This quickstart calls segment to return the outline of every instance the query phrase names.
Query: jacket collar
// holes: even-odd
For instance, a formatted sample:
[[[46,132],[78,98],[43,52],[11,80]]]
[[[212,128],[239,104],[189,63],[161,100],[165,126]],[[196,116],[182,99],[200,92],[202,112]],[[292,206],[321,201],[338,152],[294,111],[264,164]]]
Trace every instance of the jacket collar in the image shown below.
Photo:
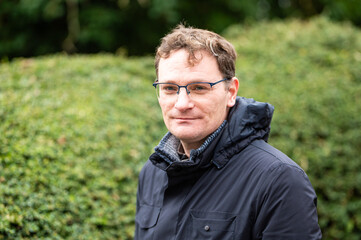
[[[237,97],[235,106],[232,107],[227,118],[215,132],[209,136],[199,149],[191,150],[189,161],[180,161],[177,151],[180,142],[176,137],[169,132],[165,135],[157,147],[155,147],[155,152],[151,155],[150,160],[154,165],[165,171],[167,171],[168,175],[175,176],[187,174],[214,165],[219,169],[223,168],[232,156],[241,151],[253,141],[257,139],[262,139],[267,141],[270,130],[270,125],[274,109],[273,106],[267,103],[258,102],[252,99]]]
[[[155,147],[155,151],[150,157],[150,161],[156,166],[163,170],[167,171],[168,175],[176,176],[177,175],[190,174],[188,173],[196,171],[199,169],[206,168],[213,164],[214,164],[211,160],[214,153],[214,150],[218,143],[221,137],[223,131],[228,121],[224,121],[218,129],[209,136],[201,146],[197,149],[193,149],[190,153],[190,157],[188,161],[181,161],[177,152],[180,141],[173,135],[169,132],[165,135],[157,147]]]

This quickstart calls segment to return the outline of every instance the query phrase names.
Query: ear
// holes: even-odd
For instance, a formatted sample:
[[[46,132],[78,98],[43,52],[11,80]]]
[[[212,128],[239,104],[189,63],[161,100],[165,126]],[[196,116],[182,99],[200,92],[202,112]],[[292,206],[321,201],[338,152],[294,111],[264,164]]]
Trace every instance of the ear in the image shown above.
[[[233,107],[235,104],[238,91],[239,85],[239,80],[235,77],[234,76],[229,84],[228,89],[228,98],[227,107]]]

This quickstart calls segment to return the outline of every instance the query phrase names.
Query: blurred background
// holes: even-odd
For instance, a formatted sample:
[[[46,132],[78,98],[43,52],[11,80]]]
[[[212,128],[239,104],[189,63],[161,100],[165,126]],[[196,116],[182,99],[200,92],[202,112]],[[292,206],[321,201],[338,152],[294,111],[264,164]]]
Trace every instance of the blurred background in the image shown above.
[[[90,53],[107,52],[123,54],[130,56],[152,54],[159,43],[159,39],[177,24],[183,22],[195,27],[204,28],[220,33],[227,27],[233,24],[275,19],[296,18],[306,19],[316,15],[322,14],[336,21],[349,21],[357,26],[361,27],[361,0],[248,0],[244,1],[236,0],[199,0],[195,1],[177,0],[31,0],[0,0],[0,55],[2,59],[11,59],[15,57],[29,57],[59,52],[74,53]]]
[[[239,95],[275,105],[275,110],[269,142],[289,156],[305,170],[318,196],[318,214],[324,240],[361,240],[361,6],[361,0],[117,0],[0,0],[0,239],[70,239],[133,240],[135,208],[138,175],[142,167],[166,131],[152,84],[155,78],[153,54],[161,38],[179,23],[218,32],[233,44],[237,52],[236,73],[240,81]]]

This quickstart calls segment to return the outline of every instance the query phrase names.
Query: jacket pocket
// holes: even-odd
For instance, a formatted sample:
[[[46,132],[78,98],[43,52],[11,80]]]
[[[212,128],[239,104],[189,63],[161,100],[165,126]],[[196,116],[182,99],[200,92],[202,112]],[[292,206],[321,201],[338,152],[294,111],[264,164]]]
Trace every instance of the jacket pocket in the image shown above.
[[[153,239],[154,231],[154,229],[158,221],[158,220],[160,213],[161,209],[162,208],[145,205],[140,205],[135,218],[136,224],[135,239],[140,239],[144,240],[149,239]]]
[[[222,212],[211,212],[195,211],[191,211],[192,229],[191,228],[189,239],[193,239],[202,240],[202,239],[213,240],[211,239],[218,240],[220,239],[225,240],[234,240],[234,235],[236,223],[236,217],[234,214]]]

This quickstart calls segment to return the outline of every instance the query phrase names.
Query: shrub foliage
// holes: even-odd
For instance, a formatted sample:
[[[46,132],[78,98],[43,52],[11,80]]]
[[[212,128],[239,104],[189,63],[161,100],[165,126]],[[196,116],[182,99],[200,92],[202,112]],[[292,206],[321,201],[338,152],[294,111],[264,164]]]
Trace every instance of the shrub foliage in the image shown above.
[[[42,58],[17,60],[9,64],[2,64],[0,72],[1,106],[0,111],[0,159],[1,163],[0,178],[0,238],[35,239],[131,239],[133,234],[135,193],[137,185],[136,178],[142,163],[148,156],[155,142],[164,132],[161,128],[162,124],[152,89],[152,58],[128,59],[106,55],[69,57],[60,55]]]
[[[74,56],[56,55],[30,59],[18,59],[0,66],[0,239],[132,239],[134,228],[135,198],[138,174],[143,164],[166,130],[163,125],[160,111],[151,84],[154,78],[152,58],[127,58],[105,54],[99,55]],[[325,239],[361,239],[361,233],[361,125],[361,35],[360,31],[347,24],[334,24],[321,17],[308,22],[293,21],[264,23],[247,26],[235,25],[225,31],[225,35],[235,46],[238,52],[237,73],[241,83],[239,95],[273,103],[276,109],[271,132],[270,143],[286,153],[305,169],[318,195],[319,222]]]

